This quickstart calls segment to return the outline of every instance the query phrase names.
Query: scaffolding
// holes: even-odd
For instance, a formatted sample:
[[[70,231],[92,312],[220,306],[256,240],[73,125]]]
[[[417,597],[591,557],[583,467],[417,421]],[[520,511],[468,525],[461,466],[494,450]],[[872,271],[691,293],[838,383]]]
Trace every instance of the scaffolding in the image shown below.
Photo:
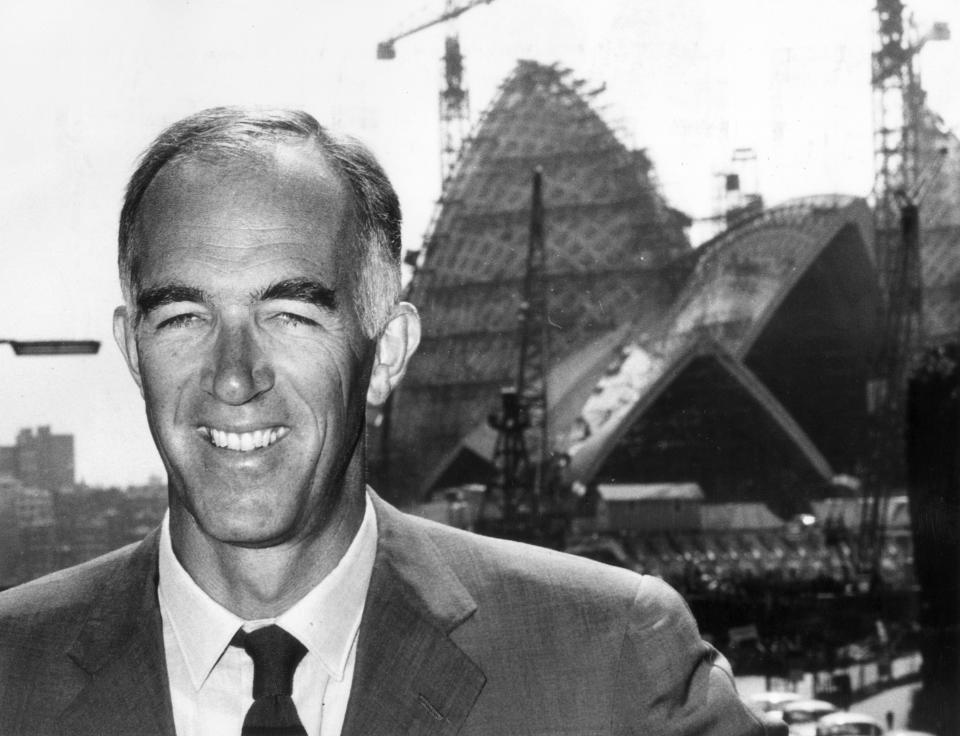
[[[415,269],[408,288],[425,320],[424,340],[399,391],[384,451],[413,460],[401,498],[418,498],[435,483],[434,468],[451,465],[449,456],[461,439],[499,408],[499,388],[515,383],[521,330],[516,318],[522,303],[527,270],[531,171],[539,167],[543,173],[543,203],[551,234],[543,250],[546,265],[537,277],[550,302],[550,360],[555,364],[597,338],[646,314],[652,318],[664,310],[675,293],[662,271],[691,251],[684,229],[690,220],[668,206],[660,193],[649,157],[641,150],[629,150],[593,106],[597,92],[559,66],[522,60],[503,84],[463,146],[445,186],[421,250],[412,258]],[[471,457],[472,472],[444,477],[443,483],[486,482],[491,467]]]

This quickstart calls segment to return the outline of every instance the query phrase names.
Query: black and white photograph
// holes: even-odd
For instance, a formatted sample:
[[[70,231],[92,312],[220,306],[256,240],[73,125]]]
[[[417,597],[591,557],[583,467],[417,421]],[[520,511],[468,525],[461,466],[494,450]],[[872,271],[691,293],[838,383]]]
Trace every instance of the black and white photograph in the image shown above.
[[[953,0],[596,0],[87,0],[11,0],[0,5],[0,64],[6,112],[0,130],[0,735],[261,736],[481,735],[958,736],[960,730],[960,4]]]

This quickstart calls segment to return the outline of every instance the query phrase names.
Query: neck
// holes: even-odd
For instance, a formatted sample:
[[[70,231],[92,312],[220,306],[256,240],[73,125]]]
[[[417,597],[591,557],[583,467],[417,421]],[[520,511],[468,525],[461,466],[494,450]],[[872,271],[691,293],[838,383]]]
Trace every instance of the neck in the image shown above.
[[[193,515],[181,506],[171,504],[170,515],[171,540],[176,557],[198,585],[218,603],[236,615],[247,620],[274,618],[288,609],[324,579],[337,565],[351,544],[363,519],[365,507],[365,491],[362,483],[348,484],[321,530],[273,546],[265,547],[247,547],[223,542],[204,532]]]

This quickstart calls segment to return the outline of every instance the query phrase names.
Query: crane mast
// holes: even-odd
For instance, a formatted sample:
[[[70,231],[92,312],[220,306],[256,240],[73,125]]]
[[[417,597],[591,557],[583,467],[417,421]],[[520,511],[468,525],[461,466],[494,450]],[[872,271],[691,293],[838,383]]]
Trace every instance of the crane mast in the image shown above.
[[[460,149],[469,129],[470,120],[469,94],[464,75],[464,64],[457,33],[451,28],[446,35],[442,68],[442,78],[439,96],[440,169],[442,186],[445,186],[459,155]],[[378,60],[390,60],[396,58],[396,42],[436,25],[452,21],[476,6],[489,4],[494,0],[468,0],[459,3],[454,0],[445,0],[444,10],[442,14],[399,33],[378,43],[376,53]],[[390,477],[390,445],[392,402],[392,395],[387,401],[380,416],[381,460],[380,472],[385,479]],[[415,250],[408,250],[405,258],[407,264],[415,267],[422,252]]]
[[[488,423],[498,432],[494,454],[494,474],[486,490],[478,530],[490,534],[550,543],[562,526],[554,523],[557,516],[556,489],[548,487],[551,479],[546,476],[552,467],[549,439],[546,378],[549,361],[549,316],[542,174],[539,167],[533,172],[528,249],[521,302],[518,312],[519,351],[515,385],[501,391],[501,411],[491,416]],[[526,439],[528,433],[536,436],[536,450],[532,458]]]
[[[529,243],[524,277],[523,296],[519,312],[520,343],[517,378],[517,389],[530,414],[531,425],[536,431],[538,438],[537,454],[538,458],[533,485],[533,493],[539,498],[542,494],[544,481],[543,469],[549,455],[548,412],[546,390],[546,378],[549,360],[549,313],[543,196],[542,191],[542,171],[538,166],[533,173]]]
[[[442,180],[445,184],[453,169],[463,142],[469,130],[470,118],[470,109],[469,92],[464,83],[464,64],[458,34],[452,33],[445,38],[445,50],[443,60],[444,83],[438,95],[440,128],[440,163]]]
[[[949,30],[939,23],[927,37],[919,38],[912,20],[905,17],[903,0],[877,0],[877,46],[872,59],[872,81],[875,110],[875,156],[874,209],[875,251],[883,296],[882,332],[868,387],[868,494],[864,500],[861,522],[859,559],[861,572],[875,576],[880,561],[890,489],[903,484],[905,472],[904,436],[906,385],[910,364],[922,342],[922,283],[919,205],[926,172],[921,169],[921,134],[924,109],[924,96],[916,57],[926,41],[949,38]],[[932,162],[932,167],[942,164],[942,160]]]

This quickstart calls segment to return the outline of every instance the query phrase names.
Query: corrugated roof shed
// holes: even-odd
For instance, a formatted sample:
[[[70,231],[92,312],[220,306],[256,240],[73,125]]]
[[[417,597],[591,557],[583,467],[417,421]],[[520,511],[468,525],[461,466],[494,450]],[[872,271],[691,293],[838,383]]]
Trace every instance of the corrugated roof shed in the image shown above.
[[[704,495],[700,487],[695,483],[660,483],[658,484],[599,484],[597,488],[600,496],[606,502],[658,501],[672,501],[676,500],[699,501],[703,499]]]
[[[778,529],[784,526],[784,521],[770,510],[765,503],[733,503],[719,504],[712,503],[700,505],[701,529],[710,531]]]

